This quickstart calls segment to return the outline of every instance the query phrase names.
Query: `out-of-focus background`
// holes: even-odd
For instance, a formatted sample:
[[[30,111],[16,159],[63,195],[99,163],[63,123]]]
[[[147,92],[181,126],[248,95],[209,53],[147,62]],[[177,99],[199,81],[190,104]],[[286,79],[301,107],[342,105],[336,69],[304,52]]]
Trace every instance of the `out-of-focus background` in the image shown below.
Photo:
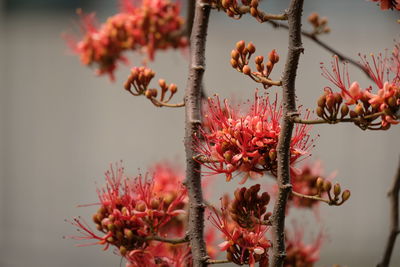
[[[95,246],[78,248],[75,241],[62,239],[64,235],[74,234],[74,228],[63,220],[79,215],[89,219],[96,208],[76,208],[80,204],[96,202],[95,183],[103,184],[103,173],[110,163],[122,159],[129,174],[134,175],[158,160],[169,159],[183,164],[183,110],[156,108],[143,98],[133,98],[122,89],[122,85],[129,72],[130,66],[119,66],[116,83],[111,83],[107,77],[96,77],[91,70],[81,65],[77,56],[71,54],[61,37],[62,33],[76,26],[75,8],[81,7],[87,12],[96,11],[100,21],[115,13],[117,1],[10,0],[2,2],[0,17],[0,98],[1,102],[0,161],[0,267],[43,266],[120,266],[120,258]],[[331,266],[335,263],[350,267],[373,266],[380,260],[389,229],[389,209],[386,193],[396,169],[400,154],[399,127],[393,127],[388,131],[364,132],[350,124],[332,126],[326,125],[313,127],[312,134],[321,136],[315,141],[312,158],[322,160],[327,173],[337,171],[336,180],[352,191],[352,198],[342,207],[321,206],[319,224],[315,221],[313,212],[298,212],[290,218],[300,222],[307,236],[318,233],[321,222],[326,236],[318,266]],[[279,77],[285,58],[287,43],[287,32],[256,23],[253,19],[245,17],[239,21],[230,20],[225,14],[213,12],[211,20],[207,46],[207,67],[205,82],[208,93],[239,99],[252,98],[256,84],[231,68],[229,64],[230,52],[237,40],[254,41],[259,53],[266,55],[273,47],[280,53],[281,62],[272,77]],[[393,48],[393,39],[399,38],[398,12],[391,11],[383,12],[373,3],[363,0],[308,0],[305,4],[305,16],[314,11],[328,17],[332,33],[321,38],[340,51],[355,58],[359,52],[367,54]],[[331,61],[331,54],[304,38],[305,51],[301,58],[297,81],[298,103],[313,109],[317,98],[328,83],[320,74],[319,63]],[[157,53],[156,62],[151,64],[159,76],[178,84],[182,94],[185,85],[188,66],[187,57],[181,52]],[[216,179],[212,201],[218,201],[218,188],[231,193],[237,185],[236,180],[229,183],[223,177]],[[262,4],[272,12],[279,12],[288,6],[288,1],[274,0]],[[365,87],[371,84],[360,71],[350,66],[351,76]],[[392,266],[400,266],[400,239],[393,253]],[[138,56],[132,56],[132,65],[141,61]],[[311,29],[305,21],[304,28]]]

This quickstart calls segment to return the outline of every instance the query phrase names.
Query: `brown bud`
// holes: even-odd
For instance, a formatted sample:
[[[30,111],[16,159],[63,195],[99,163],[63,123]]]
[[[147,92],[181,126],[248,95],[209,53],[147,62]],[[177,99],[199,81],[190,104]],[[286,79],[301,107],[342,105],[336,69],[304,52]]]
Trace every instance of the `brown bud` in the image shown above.
[[[344,118],[349,112],[349,108],[347,104],[344,104],[341,108],[341,117]]]
[[[114,224],[111,223],[107,225],[108,230],[111,231],[115,231],[116,228]]]
[[[324,191],[329,192],[332,186],[331,182],[327,180],[325,180],[323,186]]]
[[[324,181],[324,179],[320,177],[318,177],[316,181],[316,186],[319,190],[323,189]]]
[[[328,23],[328,19],[326,17],[322,17],[319,22],[321,26],[326,25]]]
[[[120,246],[119,250],[121,255],[124,256],[126,255],[127,251],[127,250],[124,246]]]
[[[333,108],[335,104],[335,99],[333,95],[328,95],[326,98],[326,105],[328,108],[329,109],[333,109]]]
[[[397,105],[396,101],[397,102],[395,97],[393,96],[389,98],[388,101],[388,105],[392,108],[396,107]]]
[[[342,197],[343,202],[348,200],[349,199],[351,194],[349,190],[345,190],[344,192],[343,190]]]
[[[175,94],[177,91],[177,85],[172,83],[168,86],[170,87],[168,88],[171,93],[171,94]]]
[[[334,194],[336,197],[340,195],[341,191],[341,188],[339,183],[336,183],[334,186],[333,193],[334,191]]]
[[[138,75],[138,70],[137,68],[133,68],[132,70],[131,68],[131,73],[130,77],[133,81],[137,79]]]
[[[357,113],[354,112],[356,111],[350,110],[349,114],[351,118],[354,118],[358,117]]]
[[[125,82],[124,85],[124,89],[129,91],[131,88],[131,81],[129,80]]]
[[[311,24],[316,25],[318,25],[319,17],[320,16],[316,13],[314,12],[310,14],[308,18],[308,20]]]
[[[247,51],[248,49],[249,54],[251,54],[255,53],[256,49],[256,48],[253,43],[250,42],[247,46]]]
[[[238,51],[235,49],[234,48],[231,52],[231,58],[235,60],[238,60],[240,55]]]
[[[242,70],[243,72],[243,74],[248,75],[252,74],[251,73],[251,70],[249,66],[247,65],[245,65]]]
[[[240,54],[241,53],[242,53],[245,48],[245,42],[242,40],[236,43],[236,48]]]
[[[355,107],[354,112],[358,115],[362,115],[364,114],[364,110],[362,104],[360,103]]]
[[[250,4],[250,6],[257,8],[259,3],[259,0],[252,0]]]
[[[322,108],[318,106],[316,109],[316,112],[317,116],[318,116],[322,118],[324,117],[324,112],[323,108]]]
[[[129,240],[133,239],[134,235],[132,231],[129,229],[124,229],[124,233],[125,237]]]
[[[271,149],[268,154],[270,159],[273,161],[276,160],[277,156],[277,154],[276,150],[272,149]]]
[[[274,48],[268,55],[269,60],[274,64],[278,62],[279,60],[279,56]]]
[[[238,66],[238,61],[232,58],[230,61],[232,67],[236,69]]]
[[[106,242],[113,243],[115,241],[113,237],[111,236],[106,239],[108,241]]]
[[[325,107],[326,99],[326,95],[324,94],[325,95],[320,96],[317,102],[317,104],[318,106],[323,108]]]
[[[159,86],[163,89],[166,88],[166,83],[164,79],[159,79],[158,84],[159,82]]]
[[[257,63],[256,68],[258,72],[263,72],[264,70],[264,65],[262,64],[258,64]]]
[[[334,93],[335,102],[339,104],[341,104],[343,99],[340,93]]]
[[[97,213],[93,215],[92,218],[93,222],[97,224],[100,224],[101,222],[101,220],[98,215],[100,214]]]
[[[224,8],[229,8],[230,4],[231,6],[232,0],[222,0],[221,3]]]
[[[253,17],[257,17],[258,16],[258,12],[257,8],[251,7],[250,9],[250,13]]]
[[[257,64],[261,64],[263,62],[264,58],[263,56],[257,56],[255,59],[255,63]]]
[[[140,212],[144,212],[146,209],[146,205],[143,201],[139,201],[141,202],[136,203],[135,209]]]

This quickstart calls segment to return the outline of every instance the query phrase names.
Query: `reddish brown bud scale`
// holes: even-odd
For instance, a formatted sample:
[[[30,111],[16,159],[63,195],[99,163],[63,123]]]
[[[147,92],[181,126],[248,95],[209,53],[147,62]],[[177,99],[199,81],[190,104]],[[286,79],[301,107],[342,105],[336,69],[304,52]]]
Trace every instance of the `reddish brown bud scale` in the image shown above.
[[[233,49],[231,52],[231,58],[237,61],[238,60],[240,55],[238,51],[239,50]]]
[[[249,54],[251,54],[255,53],[256,49],[253,43],[250,42],[247,46],[247,51],[248,49]]]
[[[316,112],[317,116],[318,116],[322,118],[324,117],[324,112],[323,108],[322,108],[318,106],[316,109]]]
[[[232,58],[230,61],[232,67],[236,69],[238,66],[238,61]]]
[[[245,75],[250,75],[251,74],[251,70],[249,66],[247,65],[245,65],[242,70]]]
[[[349,109],[348,105],[344,104],[343,106],[342,104],[341,111],[341,117],[343,118],[348,115],[349,111]]]
[[[350,198],[351,194],[349,190],[345,190],[344,192],[343,190],[342,197],[343,202],[348,200]]]
[[[168,86],[170,87],[168,88],[171,93],[171,94],[175,94],[177,91],[177,85],[172,83]]]
[[[241,53],[242,53],[245,48],[245,42],[242,40],[236,43],[236,48],[240,54]]]

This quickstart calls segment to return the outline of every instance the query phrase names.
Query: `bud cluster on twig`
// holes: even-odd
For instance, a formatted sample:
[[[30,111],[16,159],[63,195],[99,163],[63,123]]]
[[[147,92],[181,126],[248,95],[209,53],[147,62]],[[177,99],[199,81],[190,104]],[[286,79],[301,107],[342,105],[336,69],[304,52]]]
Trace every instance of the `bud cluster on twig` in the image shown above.
[[[147,97],[155,106],[160,107],[166,106],[169,107],[183,107],[185,103],[171,104],[169,102],[177,91],[177,87],[174,83],[168,84],[163,79],[159,79],[158,83],[162,93],[158,94],[159,90],[153,88],[149,88],[149,84],[155,75],[154,71],[148,68],[144,67],[135,67],[131,69],[131,73],[124,85],[125,89],[135,96],[143,95]],[[157,100],[157,95],[159,97]]]
[[[281,14],[270,14],[263,11],[259,8],[259,4],[260,0],[241,0],[239,5],[238,0],[207,0],[212,6],[215,9],[221,10],[225,12],[228,16],[236,19],[240,19],[244,14],[250,13],[258,22],[262,23],[271,20],[287,20],[287,13]]]
[[[308,18],[308,22],[313,26],[313,30],[311,34],[315,36],[317,35],[329,33],[331,31],[330,27],[327,26],[328,22],[328,19],[325,17],[320,17],[318,13],[313,12],[313,13],[310,14]]]
[[[349,190],[344,190],[343,193],[339,183],[337,183],[332,186],[332,183],[328,180],[319,177],[316,181],[317,194],[312,196],[308,195],[305,195],[292,191],[292,194],[298,197],[306,198],[321,201],[333,206],[339,206],[349,199],[351,194]],[[328,198],[327,199],[322,197],[322,193],[326,193]]]
[[[269,77],[275,65],[275,64],[279,62],[279,56],[275,49],[271,51],[268,55],[268,62],[264,63],[264,56],[257,56],[254,60],[256,67],[257,71],[252,71],[248,64],[252,55],[255,53],[256,49],[255,45],[251,42],[247,44],[242,40],[236,43],[236,48],[232,50],[231,54],[231,58],[230,62],[232,67],[239,71],[248,76],[257,83],[261,83],[265,89],[275,85],[280,86],[282,81],[272,81]]]

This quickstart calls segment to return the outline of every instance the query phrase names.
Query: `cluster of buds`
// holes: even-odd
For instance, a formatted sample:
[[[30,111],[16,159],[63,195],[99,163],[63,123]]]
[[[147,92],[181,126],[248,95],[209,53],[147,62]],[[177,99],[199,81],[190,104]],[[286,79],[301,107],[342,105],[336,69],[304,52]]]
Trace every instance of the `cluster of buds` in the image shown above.
[[[249,62],[251,57],[255,52],[256,48],[252,42],[248,43],[247,46],[243,40],[236,43],[236,48],[232,50],[231,54],[231,58],[230,62],[232,67],[238,71],[248,76],[257,83],[261,83],[265,88],[275,85],[281,85],[281,81],[272,81],[269,77],[275,65],[279,60],[279,56],[275,50],[275,49],[270,52],[268,56],[268,62],[264,63],[264,56],[258,56],[254,59],[257,71],[253,72],[249,66]]]
[[[366,71],[379,88],[376,94],[372,93],[372,87],[362,90],[358,82],[352,82],[351,84],[346,65],[344,67],[342,76],[338,61],[338,57],[335,55],[332,64],[332,74],[322,65],[323,76],[325,77],[341,89],[341,93],[333,93],[331,88],[326,87],[324,94],[318,99],[318,106],[316,110],[317,115],[330,123],[336,123],[342,121],[346,121],[353,122],[362,129],[383,130],[389,129],[391,125],[398,123],[400,104],[400,82],[399,77],[400,69],[395,63],[397,62],[395,56],[392,57],[392,61],[385,57],[371,55],[373,62],[373,68],[364,55],[362,62]],[[384,77],[390,72],[394,72],[394,78],[390,80]],[[389,62],[394,63],[389,66]]]
[[[268,193],[258,194],[261,185],[257,184],[249,188],[243,188],[236,190],[234,200],[229,206],[228,200],[222,201],[222,205],[221,212],[217,212],[214,208],[214,214],[210,215],[210,220],[214,225],[218,229],[222,232],[225,241],[219,245],[222,251],[227,251],[227,260],[239,265],[248,264],[252,267],[254,267],[255,263],[259,262],[260,266],[268,266],[268,250],[271,244],[264,236],[268,228],[263,222],[269,219],[270,213],[266,213],[266,207],[269,201],[269,197]]]
[[[316,181],[315,186],[317,194],[313,195],[310,196],[313,199],[326,202],[328,204],[334,206],[339,206],[349,199],[351,194],[349,190],[344,190],[342,193],[341,187],[339,183],[337,183],[332,186],[332,183],[328,180],[325,179],[321,177],[318,177]],[[293,191],[294,195],[301,197],[307,198],[309,196],[298,194],[297,192]],[[326,199],[321,197],[324,192],[329,197]]]
[[[317,178],[323,176],[321,167],[320,162],[316,162],[312,164],[304,164],[301,168],[291,172],[291,178],[292,190],[299,193],[303,195],[307,195],[311,196],[320,195],[324,193],[324,188],[317,188]],[[299,197],[295,195],[291,195],[289,199],[294,206],[304,208],[311,208],[319,204],[318,200]]]
[[[400,0],[370,0],[376,2],[380,2],[380,8],[383,10],[393,9],[400,10]]]
[[[123,168],[117,165],[115,170],[112,166],[110,170],[106,172],[106,179],[107,185],[97,190],[100,204],[100,208],[93,216],[93,221],[101,235],[96,234],[81,218],[75,218],[71,223],[77,227],[81,235],[70,238],[81,240],[98,240],[94,244],[104,245],[106,250],[109,246],[114,246],[119,252],[123,256],[131,263],[132,263],[138,254],[148,255],[148,260],[153,262],[156,255],[149,254],[149,247],[158,246],[158,241],[154,241],[154,237],[167,237],[166,233],[170,234],[171,232],[164,229],[171,229],[170,223],[173,219],[178,218],[185,213],[184,208],[187,202],[187,193],[182,184],[175,189],[176,195],[164,195],[164,192],[155,190],[154,180],[145,178],[140,175],[134,179],[130,179],[125,176]]]
[[[317,35],[329,33],[331,30],[327,25],[328,21],[326,17],[322,17],[322,19],[317,13],[313,12],[315,13],[311,13],[308,18],[308,21],[313,27],[312,35],[316,36]]]
[[[154,59],[155,50],[163,50],[171,48],[187,47],[188,43],[187,38],[183,36],[183,20],[180,16],[180,7],[178,3],[174,3],[168,0],[143,0],[136,6],[129,0],[123,0],[120,13],[108,18],[106,22],[97,28],[94,18],[94,14],[82,15],[82,29],[84,32],[83,40],[78,42],[74,41],[70,38],[70,45],[76,53],[80,54],[81,62],[85,65],[98,65],[97,73],[100,75],[105,73],[110,75],[111,79],[114,79],[114,71],[117,65],[117,61],[126,61],[122,54],[125,50],[132,50],[140,52],[146,52],[150,60]]]
[[[222,10],[230,17],[237,19],[241,18],[244,14],[249,13],[258,21],[262,23],[269,20],[286,20],[288,15],[284,14],[280,15],[269,14],[263,11],[259,8],[259,4],[260,0],[242,0],[240,5],[238,0],[208,0],[212,7],[219,10]]]
[[[294,235],[287,234],[285,243],[286,245],[286,255],[283,266],[286,267],[313,267],[315,263],[319,260],[319,256],[323,238],[322,234],[319,234],[318,236],[312,244],[305,244],[303,240],[303,232],[299,229],[295,229]]]
[[[157,89],[153,88],[149,88],[150,83],[155,76],[155,72],[148,68],[141,66],[143,67],[136,67],[132,68],[131,73],[128,78],[124,85],[125,90],[129,91],[132,95],[136,96],[143,95],[147,97],[155,106],[160,107],[164,106],[173,107],[178,107],[183,106],[183,103],[179,104],[170,104],[169,102],[177,91],[177,87],[174,83],[168,84],[164,81],[166,80],[161,79],[158,81],[161,91],[160,95]],[[156,97],[159,96],[159,98]]]
[[[222,105],[217,95],[215,98],[209,98],[204,117],[205,122],[201,130],[202,137],[197,137],[195,148],[199,154],[195,159],[209,169],[205,174],[225,174],[227,181],[231,180],[234,172],[242,173],[244,176],[240,183],[244,183],[249,178],[257,178],[261,176],[267,171],[276,176],[277,164],[277,147],[279,136],[281,129],[280,122],[282,115],[282,108],[275,100],[272,104],[267,96],[263,97],[259,97],[256,90],[254,102],[245,114],[241,114],[236,110],[230,107],[226,99]],[[312,143],[309,133],[310,127],[302,124],[296,126],[291,140],[290,149],[290,163],[293,164],[301,157],[307,155]]]

